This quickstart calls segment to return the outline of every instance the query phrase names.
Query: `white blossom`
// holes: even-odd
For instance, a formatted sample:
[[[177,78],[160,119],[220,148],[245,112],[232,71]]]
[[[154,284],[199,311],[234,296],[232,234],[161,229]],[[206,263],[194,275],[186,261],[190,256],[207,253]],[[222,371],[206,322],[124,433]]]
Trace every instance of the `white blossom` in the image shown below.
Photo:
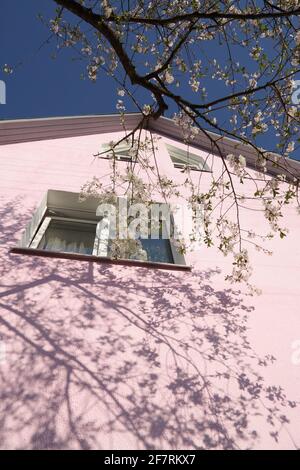
[[[143,108],[143,114],[145,115],[149,115],[151,111],[151,106],[149,105],[144,105]]]
[[[168,84],[172,84],[174,82],[174,78],[172,74],[170,73],[172,72],[167,71],[165,74],[165,80]]]
[[[246,160],[244,156],[242,155],[236,156],[232,154],[228,154],[230,155],[227,155],[227,160],[230,166],[233,170],[236,175],[240,177],[244,175],[246,164]]]
[[[7,74],[11,74],[13,73],[13,69],[10,65],[6,64],[3,67],[3,72]]]

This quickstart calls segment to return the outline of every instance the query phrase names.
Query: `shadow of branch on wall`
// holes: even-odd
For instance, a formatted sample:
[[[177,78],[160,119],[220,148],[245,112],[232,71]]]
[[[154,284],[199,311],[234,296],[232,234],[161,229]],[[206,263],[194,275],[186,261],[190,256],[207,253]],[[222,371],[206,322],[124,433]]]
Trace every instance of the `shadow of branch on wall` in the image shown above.
[[[213,284],[219,270],[184,273],[59,260],[8,254],[8,247],[13,245],[19,229],[27,220],[28,214],[16,214],[16,203],[6,205],[1,218],[2,231],[0,298],[0,340],[6,344],[6,358],[0,364],[0,447],[19,449],[111,449],[124,448],[163,449],[230,449],[255,447],[263,432],[276,441],[288,424],[288,409],[297,405],[288,399],[280,386],[268,384],[263,372],[276,359],[271,356],[258,357],[248,340],[247,319],[253,309],[238,292],[231,289],[218,290]]]

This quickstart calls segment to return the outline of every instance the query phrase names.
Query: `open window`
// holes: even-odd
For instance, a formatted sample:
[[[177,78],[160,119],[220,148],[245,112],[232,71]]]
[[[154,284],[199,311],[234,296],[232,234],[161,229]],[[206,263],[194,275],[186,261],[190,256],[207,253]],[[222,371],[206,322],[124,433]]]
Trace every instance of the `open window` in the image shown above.
[[[180,267],[190,269],[186,265],[184,257],[177,249],[171,239],[171,233],[167,237],[162,235],[167,233],[164,219],[159,220],[160,228],[158,237],[154,238],[137,237],[137,241],[132,241],[127,245],[135,248],[127,251],[123,249],[121,258],[116,259],[114,255],[115,243],[110,219],[105,216],[99,216],[97,209],[100,201],[92,199],[79,203],[79,194],[70,192],[49,190],[26,228],[18,248],[11,250],[15,252],[30,252],[34,254],[71,258],[75,255],[76,259],[111,260],[136,264],[151,265],[163,267]]]
[[[103,143],[101,152],[106,152],[101,155],[101,158],[107,159],[112,158],[113,154],[117,160],[128,162],[132,162],[136,160],[134,156],[133,158],[131,154],[133,148],[130,144],[125,141],[123,141],[115,147],[113,151],[112,150],[110,145],[108,144],[104,144]]]
[[[209,167],[201,156],[194,154],[186,150],[183,150],[169,144],[166,144],[167,149],[175,168],[178,168],[183,170],[187,168],[191,170],[209,172],[211,171]]]
[[[94,247],[96,226],[95,222],[76,219],[69,219],[61,217],[45,217],[45,218],[31,244],[30,247],[55,252],[78,253],[92,256]]]

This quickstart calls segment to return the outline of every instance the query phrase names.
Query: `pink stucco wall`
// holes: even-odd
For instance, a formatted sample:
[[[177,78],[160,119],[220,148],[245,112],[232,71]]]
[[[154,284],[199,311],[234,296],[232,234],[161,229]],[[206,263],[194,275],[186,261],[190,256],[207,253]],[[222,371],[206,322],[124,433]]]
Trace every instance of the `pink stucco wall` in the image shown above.
[[[300,337],[300,317],[299,313],[300,223],[294,207],[287,207],[286,218],[290,233],[285,240],[274,240],[267,246],[275,251],[272,257],[253,251],[252,256],[254,268],[253,282],[264,291],[261,296],[251,297],[238,287],[225,284],[224,276],[231,263],[215,250],[204,247],[188,256],[187,261],[194,266],[191,272],[168,271],[9,254],[9,248],[15,246],[27,222],[47,189],[78,191],[83,183],[93,175],[109,173],[108,162],[91,158],[103,142],[116,140],[116,135],[93,135],[0,146],[1,183],[0,190],[1,217],[0,340],[6,347],[6,355],[0,358],[0,447],[17,449],[54,448],[132,449],[139,448],[177,449],[186,448],[258,448],[286,449],[300,447],[300,366],[292,355]],[[162,143],[167,139],[160,139],[158,156],[160,171],[178,182],[185,177],[174,168]],[[257,212],[247,213],[247,226],[258,231],[264,225]],[[202,185],[207,186],[209,175],[202,175]]]

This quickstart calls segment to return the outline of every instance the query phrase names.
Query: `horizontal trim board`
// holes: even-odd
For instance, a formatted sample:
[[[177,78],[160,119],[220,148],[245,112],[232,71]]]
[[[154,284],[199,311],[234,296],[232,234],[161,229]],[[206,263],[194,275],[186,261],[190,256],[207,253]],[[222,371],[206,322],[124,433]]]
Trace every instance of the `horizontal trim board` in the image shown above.
[[[120,115],[116,113],[113,114],[103,114],[71,116],[62,116],[39,118],[18,119],[6,120],[0,120],[0,129],[2,125],[3,126],[27,126],[31,126],[37,124],[41,125],[45,124],[47,126],[51,125],[55,123],[66,123],[69,121],[73,123],[76,121],[80,121],[99,120],[103,121],[108,120],[116,121],[116,117],[120,122]],[[141,118],[141,113],[126,113],[126,119],[136,119]]]
[[[123,259],[113,259],[108,257],[104,257],[89,255],[70,253],[59,252],[42,250],[30,248],[25,248],[15,247],[8,250],[12,254],[18,254],[44,257],[62,259],[66,259],[90,262],[102,263],[106,264],[119,265],[132,266],[155,269],[159,269],[177,271],[190,271],[192,270],[191,266],[187,265],[182,265],[174,264],[143,261]]]
[[[114,116],[103,116],[87,118],[82,117],[76,118],[66,118],[49,120],[8,121],[0,121],[0,145],[4,145],[38,140],[43,140],[72,137],[84,135],[89,135],[123,131],[119,115]],[[129,129],[136,126],[140,119],[140,114],[134,114],[127,117],[126,124]]]
[[[108,125],[119,129],[118,123],[114,120],[101,121],[93,120],[89,121],[79,122],[78,121],[72,122],[58,122],[54,124],[46,125],[30,125],[14,126],[10,127],[6,126],[1,127],[1,123],[0,125],[1,137],[8,135],[16,134],[21,135],[27,133],[29,128],[37,132],[42,132],[51,131],[59,129],[62,131],[65,130],[69,130],[69,131],[78,129],[78,130],[86,128],[88,129],[93,126],[93,127],[106,128]],[[138,122],[137,118],[128,120],[128,124],[132,125]]]

